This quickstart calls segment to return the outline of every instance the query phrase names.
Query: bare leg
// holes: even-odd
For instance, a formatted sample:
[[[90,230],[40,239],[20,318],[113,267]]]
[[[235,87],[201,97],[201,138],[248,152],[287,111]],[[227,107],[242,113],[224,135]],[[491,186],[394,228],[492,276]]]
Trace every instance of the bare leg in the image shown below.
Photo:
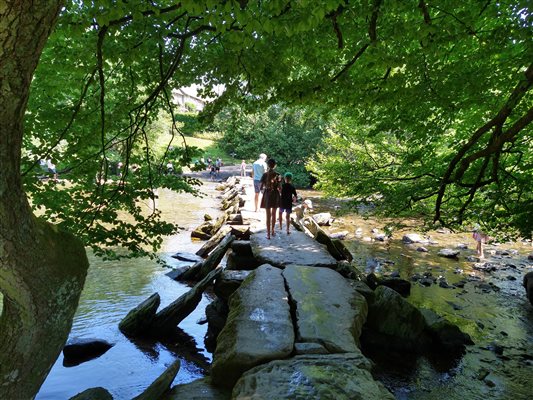
[[[290,217],[290,213],[287,212],[286,215],[286,228],[287,234],[290,234],[290,224],[291,226]]]
[[[275,236],[275,232],[276,216],[277,208],[272,208],[271,210],[272,214],[271,223],[271,232],[272,236]],[[268,222],[267,223],[268,225]]]
[[[259,193],[255,193],[255,212],[259,211],[258,210],[258,207]]]
[[[283,220],[283,214],[280,208],[279,215],[279,226],[280,230],[282,230]]]
[[[266,210],[266,223],[267,235],[267,239],[270,239],[271,231],[270,227],[271,213],[271,209],[267,207],[265,210]]]

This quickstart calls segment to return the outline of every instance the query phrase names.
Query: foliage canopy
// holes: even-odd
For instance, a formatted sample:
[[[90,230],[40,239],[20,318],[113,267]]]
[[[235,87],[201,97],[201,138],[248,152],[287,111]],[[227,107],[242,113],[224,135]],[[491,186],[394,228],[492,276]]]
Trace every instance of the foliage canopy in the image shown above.
[[[157,154],[152,150],[150,126],[164,109],[174,117],[170,89],[195,83],[203,86],[205,95],[212,96],[215,85],[223,84],[226,92],[205,111],[208,117],[238,102],[243,113],[277,103],[300,107],[318,105],[322,112],[337,116],[328,136],[328,146],[311,165],[324,189],[332,193],[361,196],[382,195],[392,211],[413,207],[427,213],[433,208],[434,220],[449,225],[473,218],[500,225],[503,220],[525,232],[531,228],[531,141],[533,56],[531,11],[526,0],[500,2],[446,0],[414,3],[396,0],[252,1],[133,1],[102,0],[90,2],[68,1],[36,71],[26,121],[25,152],[22,170],[35,207],[44,207],[46,216],[98,247],[123,244],[134,252],[143,252],[143,245],[158,247],[160,235],[172,232],[176,227],[161,222],[156,211],[146,214],[138,202],[153,198],[155,187],[194,191],[192,180],[162,174],[169,153]],[[62,187],[38,180],[37,159],[53,159],[71,183]],[[112,161],[123,161],[126,171],[118,183],[106,183]],[[193,158],[189,150],[175,150],[183,166]],[[134,215],[134,222],[127,223],[117,217],[122,210]],[[136,173],[130,173],[132,164],[141,166]],[[180,134],[173,123],[172,134]]]

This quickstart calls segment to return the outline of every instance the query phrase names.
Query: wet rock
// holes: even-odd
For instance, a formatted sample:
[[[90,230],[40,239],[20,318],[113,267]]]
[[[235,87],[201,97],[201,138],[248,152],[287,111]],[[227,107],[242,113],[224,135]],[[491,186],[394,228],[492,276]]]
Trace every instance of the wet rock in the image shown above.
[[[169,390],[170,386],[174,380],[180,368],[180,360],[178,359],[169,366],[153,383],[138,396],[132,399],[135,400],[150,400],[159,399],[163,394]]]
[[[230,270],[254,270],[263,263],[253,257],[241,256],[231,251],[227,256],[226,264],[226,268]]]
[[[527,258],[528,258],[529,261],[533,261],[533,253],[530,253]]]
[[[338,261],[340,261],[345,260],[349,262],[353,261],[353,257],[350,251],[343,242],[339,239],[333,239],[332,237],[331,241],[334,246],[338,252],[341,256],[341,260]]]
[[[417,247],[416,251],[421,252],[428,252],[428,249],[422,246],[418,246],[420,247]]]
[[[368,286],[370,289],[375,290],[379,284],[380,280],[378,278],[374,273],[371,273],[366,276],[365,282]]]
[[[341,231],[343,232],[338,232],[332,233],[329,235],[332,239],[336,239],[343,240],[348,236],[349,232],[347,231]]]
[[[300,343],[296,342],[294,347],[295,353],[296,355],[309,354],[327,354],[329,353],[327,349],[319,343]]]
[[[422,277],[422,278],[418,280],[418,284],[419,283],[424,286],[427,287],[431,286],[432,284],[436,283],[436,279],[429,277]]]
[[[457,310],[462,310],[463,308],[463,307],[458,305],[455,303],[450,301],[446,301],[446,303],[448,303],[454,310],[459,311]]]
[[[91,388],[84,391],[70,398],[69,400],[113,400],[113,396],[105,389],[101,387],[97,387],[95,388]]]
[[[499,265],[497,264],[491,263],[485,262],[487,263],[476,263],[473,265],[473,269],[478,270],[484,272],[492,272],[497,270]]]
[[[355,231],[355,235],[357,236],[361,236],[363,233],[363,229],[361,228],[357,228]],[[533,253],[531,255],[533,260]]]
[[[114,345],[104,340],[96,339],[74,339],[67,344],[63,349],[63,353],[64,357],[63,364],[66,367],[75,366],[98,357],[99,357],[108,351]]]
[[[354,281],[350,283],[353,288],[358,292],[364,296],[367,301],[368,302],[372,301],[374,296],[374,291],[365,283],[361,281]]]
[[[176,267],[178,268],[173,268],[173,269],[164,275],[168,276],[171,279],[178,281],[181,280],[184,274],[191,269],[191,265],[185,265],[187,266]]]
[[[438,278],[439,287],[444,288],[450,288],[453,286],[450,286],[448,282],[447,282],[445,278],[440,278],[439,280]]]
[[[422,350],[429,342],[429,338],[425,332],[426,325],[425,320],[421,312],[415,307],[405,300],[396,291],[384,286],[378,286],[375,291],[375,296],[373,302],[369,304],[369,310],[364,335],[364,343],[384,349],[392,349],[412,351],[417,352]]]
[[[290,296],[290,300],[296,323],[297,342],[312,342],[322,344],[330,353],[349,352],[356,352],[359,338],[368,310],[366,299],[351,287],[340,274],[328,268],[305,267],[299,266],[287,266],[283,273]]]
[[[253,254],[251,246],[249,241],[241,240],[236,240],[232,242],[231,247],[232,251],[237,255],[245,257],[253,257]]]
[[[302,355],[286,360],[278,360],[256,367],[244,374],[234,387],[232,395],[232,399],[265,399],[288,400],[302,399],[311,400],[334,399],[369,400],[393,400],[394,396],[379,382],[375,381],[370,373],[371,363],[360,353],[354,353],[319,355]]]
[[[485,283],[487,282],[479,282],[474,286],[478,289],[485,293],[488,293],[492,291],[496,291],[496,292],[500,291],[500,288],[491,282]]]
[[[208,324],[208,328],[204,339],[204,343],[207,351],[214,353],[216,346],[216,340],[219,334],[225,325],[229,311],[229,307],[225,301],[217,297],[216,297],[214,301],[207,305],[205,311]]]
[[[472,340],[468,334],[462,332],[458,327],[429,309],[419,309],[424,317],[426,324],[431,336],[438,345],[446,350],[451,352],[464,351],[465,346],[474,344]]]
[[[336,265],[333,269],[339,273],[344,277],[351,280],[356,278],[356,280],[360,279],[365,275],[353,265],[349,263],[349,262],[345,260],[340,260],[342,261],[338,261]]]
[[[504,349],[504,347],[494,342],[491,342],[487,347],[487,349],[493,352],[498,355],[503,355]]]
[[[373,238],[378,241],[382,241],[382,242],[387,240],[388,238],[386,234],[384,233],[376,233],[378,234],[374,234]]]
[[[427,243],[428,241],[420,235],[415,233],[409,233],[411,234],[407,234],[402,237],[402,242],[407,244],[416,243]]]
[[[259,364],[275,359],[285,358],[293,352],[294,342],[294,332],[285,285],[281,270],[270,265],[264,264],[252,272],[230,299],[229,306],[230,310],[226,324],[217,339],[217,347],[214,354],[211,375],[214,384],[226,387],[232,387],[242,374],[249,369]]]
[[[214,289],[215,294],[226,301],[228,301],[230,296],[236,291],[245,279],[252,272],[250,271],[226,270],[228,269],[222,271],[221,275],[217,279],[215,282]]]
[[[170,257],[186,262],[198,262],[203,260],[203,259],[195,254],[191,253],[181,252],[179,252],[175,254]]]
[[[480,260],[480,258],[475,256],[468,256],[464,259],[469,262],[473,262],[478,263]]]
[[[523,285],[526,290],[526,293],[527,297],[532,305],[533,305],[533,271],[527,273],[524,277],[523,281]]]
[[[411,284],[409,281],[396,277],[389,278],[383,279],[379,281],[379,285],[382,285],[391,288],[404,297],[410,296]]]
[[[466,281],[462,280],[459,281],[454,284],[455,287],[460,288],[464,288],[464,287],[466,283]]]
[[[231,394],[230,392],[222,388],[216,387],[211,384],[211,380],[208,376],[189,383],[176,385],[167,393],[161,397],[161,400],[230,400]]]
[[[155,293],[142,302],[128,313],[121,321],[119,324],[119,330],[124,334],[130,336],[138,336],[144,334],[146,334],[152,323],[160,303],[160,297],[158,293]]]
[[[476,375],[476,378],[479,380],[483,380],[489,375],[490,371],[485,368],[481,367],[478,371]]]
[[[319,226],[327,226],[331,225],[334,220],[333,220],[331,215],[328,211],[324,213],[320,213],[312,215],[312,217]]]
[[[205,215],[204,213],[204,220],[205,222],[210,221],[214,220],[213,219],[211,215],[210,217],[210,215],[206,213]]]
[[[439,255],[439,256],[449,258],[456,259],[460,252],[459,250],[444,248],[446,249],[442,249],[436,254]]]
[[[517,280],[517,278],[511,275],[507,275],[506,278],[507,280],[512,281],[513,281]]]
[[[458,243],[455,247],[455,248],[460,250],[464,250],[468,249],[468,245],[464,243]]]
[[[365,242],[372,242],[373,239],[370,237],[366,236],[361,239]]]

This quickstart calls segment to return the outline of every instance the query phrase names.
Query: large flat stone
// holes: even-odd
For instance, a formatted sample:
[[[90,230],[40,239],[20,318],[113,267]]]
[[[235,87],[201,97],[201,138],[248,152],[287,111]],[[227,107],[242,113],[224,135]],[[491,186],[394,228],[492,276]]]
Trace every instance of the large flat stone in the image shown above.
[[[293,230],[289,236],[285,233],[278,232],[276,236],[271,238],[270,240],[266,238],[266,233],[263,229],[251,235],[250,242],[254,256],[263,263],[267,263],[282,268],[288,265],[293,264],[305,266],[322,267],[331,267],[336,265],[336,260],[330,255],[325,246],[322,245],[302,232]]]
[[[171,390],[162,396],[160,400],[230,400],[230,395],[229,391],[219,388],[213,386],[209,377],[207,377],[188,383],[174,386]]]
[[[297,342],[305,342],[318,343],[325,347],[330,353],[357,352],[360,334],[367,315],[368,309],[366,299],[359,293],[337,272],[328,268],[305,267],[292,265],[286,267],[283,272],[290,295],[290,299],[294,306],[297,320]]]
[[[271,399],[306,400],[394,400],[393,395],[380,383],[375,381],[370,373],[371,363],[360,353],[353,353],[322,355],[304,355],[285,360],[277,360],[255,368],[245,373],[235,386],[232,395],[232,399],[249,400]]]
[[[262,265],[250,274],[230,298],[229,306],[230,310],[226,324],[217,339],[217,346],[214,356],[211,374],[214,384],[228,387],[232,387],[241,375],[250,368],[270,360],[286,358],[292,352],[294,344],[294,332],[285,285],[281,270],[270,265]]]

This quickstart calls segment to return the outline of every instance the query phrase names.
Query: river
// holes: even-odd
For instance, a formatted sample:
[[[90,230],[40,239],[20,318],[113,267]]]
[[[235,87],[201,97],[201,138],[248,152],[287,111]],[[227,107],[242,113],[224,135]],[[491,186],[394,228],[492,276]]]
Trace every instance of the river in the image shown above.
[[[400,242],[402,231],[397,231],[391,243],[367,242],[351,234],[346,242],[355,256],[357,263],[368,272],[395,273],[408,280],[416,273],[422,274],[430,272],[435,278],[442,277],[451,285],[464,280],[464,288],[441,288],[437,283],[427,287],[414,282],[409,301],[418,306],[430,308],[452,320],[472,336],[475,343],[462,358],[435,357],[431,359],[390,353],[366,352],[376,364],[375,375],[393,392],[397,399],[529,399],[533,374],[533,307],[527,302],[521,282],[523,273],[532,267],[526,256],[532,249],[523,244],[500,245],[488,251],[513,250],[511,256],[495,255],[493,260],[506,265],[493,274],[486,274],[472,269],[472,263],[451,260],[435,256],[440,247],[452,247],[459,243],[474,244],[469,234],[431,234],[440,243],[428,247],[429,253],[422,253]],[[190,382],[204,375],[204,369],[211,359],[203,344],[206,326],[198,323],[213,295],[207,293],[195,311],[179,325],[185,334],[181,342],[169,343],[132,342],[118,331],[118,324],[127,312],[156,291],[160,294],[163,307],[189,289],[187,285],[173,281],[164,274],[169,271],[152,260],[139,259],[110,262],[89,255],[91,266],[69,338],[94,338],[107,340],[115,345],[100,357],[73,367],[65,367],[60,356],[38,394],[36,399],[66,399],[88,388],[100,386],[109,390],[116,399],[129,399],[141,393],[177,356],[183,363],[174,384]],[[186,230],[165,239],[160,258],[171,265],[180,266],[170,255],[178,251],[195,252],[202,242],[190,242],[190,230],[202,222],[205,212],[215,216],[220,212],[215,207],[213,183],[206,183],[202,190],[208,196],[200,198],[164,190],[159,191],[159,205],[165,219],[178,223]],[[386,221],[366,219],[356,215],[344,215],[334,224],[331,231],[349,230],[352,234],[357,227],[363,227],[363,236],[371,236],[371,228],[382,229]],[[332,210],[335,204],[322,198],[315,192],[309,192],[318,211]],[[483,290],[490,281],[500,290]],[[467,248],[461,255],[473,255],[473,250]],[[413,231],[415,225],[403,229]]]

